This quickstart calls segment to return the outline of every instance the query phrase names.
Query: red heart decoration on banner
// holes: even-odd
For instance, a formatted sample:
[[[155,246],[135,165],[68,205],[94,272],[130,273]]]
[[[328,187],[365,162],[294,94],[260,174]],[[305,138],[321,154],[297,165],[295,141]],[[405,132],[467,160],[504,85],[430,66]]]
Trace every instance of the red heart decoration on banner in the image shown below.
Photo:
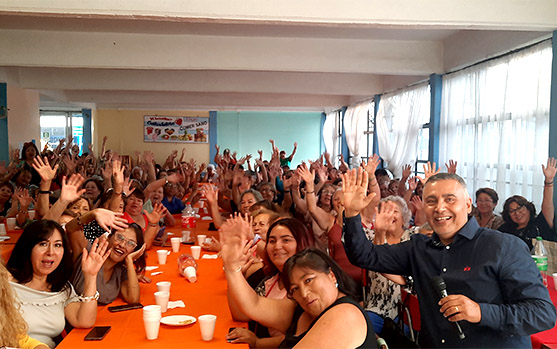
[[[182,119],[181,118],[176,120],[176,125],[177,123],[180,127],[182,123]]]

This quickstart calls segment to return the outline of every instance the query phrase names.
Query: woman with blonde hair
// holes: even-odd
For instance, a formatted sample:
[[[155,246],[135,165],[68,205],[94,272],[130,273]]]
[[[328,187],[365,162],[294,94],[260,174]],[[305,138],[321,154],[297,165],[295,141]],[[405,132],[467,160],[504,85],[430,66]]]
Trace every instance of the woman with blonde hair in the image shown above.
[[[0,312],[3,316],[0,316],[0,347],[37,348],[49,348],[45,345],[27,335],[27,325],[22,316],[19,307],[19,302],[15,299],[14,294],[9,283],[9,273],[6,269],[3,262],[0,257]]]

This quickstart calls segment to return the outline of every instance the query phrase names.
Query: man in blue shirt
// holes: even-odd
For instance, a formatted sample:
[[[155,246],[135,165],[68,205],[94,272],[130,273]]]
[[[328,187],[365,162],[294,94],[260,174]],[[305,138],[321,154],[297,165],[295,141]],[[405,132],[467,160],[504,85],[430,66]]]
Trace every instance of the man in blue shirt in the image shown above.
[[[468,218],[472,205],[463,179],[455,174],[440,173],[429,178],[424,188],[423,199],[427,219],[434,231],[432,238],[419,234],[412,236],[411,240],[395,245],[374,245],[367,240],[363,231],[359,214],[371,201],[373,194],[367,195],[368,173],[353,169],[343,176],[344,204],[345,208],[344,231],[345,250],[351,262],[358,266],[380,272],[412,276],[420,304],[422,327],[420,341],[421,347],[464,347],[468,348],[487,347],[531,347],[530,334],[549,329],[555,325],[556,311],[551,301],[547,290],[525,244],[514,236],[479,227],[475,218]],[[439,275],[446,281],[448,296],[440,300],[431,285],[431,278]],[[449,322],[458,321],[466,338],[461,340]]]

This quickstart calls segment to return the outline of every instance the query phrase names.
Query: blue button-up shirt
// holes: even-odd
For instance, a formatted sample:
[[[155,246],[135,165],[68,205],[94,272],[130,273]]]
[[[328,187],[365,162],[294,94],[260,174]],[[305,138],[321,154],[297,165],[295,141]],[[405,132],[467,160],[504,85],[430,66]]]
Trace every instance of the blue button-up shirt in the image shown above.
[[[409,241],[394,245],[375,245],[366,239],[359,215],[344,219],[344,240],[346,253],[350,261],[357,266],[380,272],[410,276],[414,277],[414,287],[417,292],[420,305],[421,325],[420,343],[422,347],[464,347],[468,348],[487,347],[531,347],[529,335],[552,328],[555,324],[556,312],[540,274],[525,244],[515,236],[484,228],[480,228],[475,218],[471,218],[457,234],[450,245],[445,246],[434,232],[431,238],[421,234],[413,235]],[[448,320],[440,313],[439,298],[431,285],[431,279],[435,276],[440,276],[445,280],[448,294],[461,294],[478,303],[481,309],[481,321],[477,324],[459,321],[466,338],[461,341]]]

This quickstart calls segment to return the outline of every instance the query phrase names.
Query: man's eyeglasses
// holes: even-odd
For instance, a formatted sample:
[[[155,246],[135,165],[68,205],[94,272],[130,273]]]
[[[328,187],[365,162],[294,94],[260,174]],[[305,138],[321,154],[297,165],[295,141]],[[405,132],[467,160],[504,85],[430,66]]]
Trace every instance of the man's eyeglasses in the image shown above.
[[[119,233],[115,233],[115,240],[119,243],[124,243],[125,246],[130,249],[134,249],[137,247],[137,243],[135,241],[127,239],[121,234]]]
[[[512,215],[517,213],[524,209],[526,207],[523,205],[520,206],[514,209],[510,209],[509,211],[509,215]]]

